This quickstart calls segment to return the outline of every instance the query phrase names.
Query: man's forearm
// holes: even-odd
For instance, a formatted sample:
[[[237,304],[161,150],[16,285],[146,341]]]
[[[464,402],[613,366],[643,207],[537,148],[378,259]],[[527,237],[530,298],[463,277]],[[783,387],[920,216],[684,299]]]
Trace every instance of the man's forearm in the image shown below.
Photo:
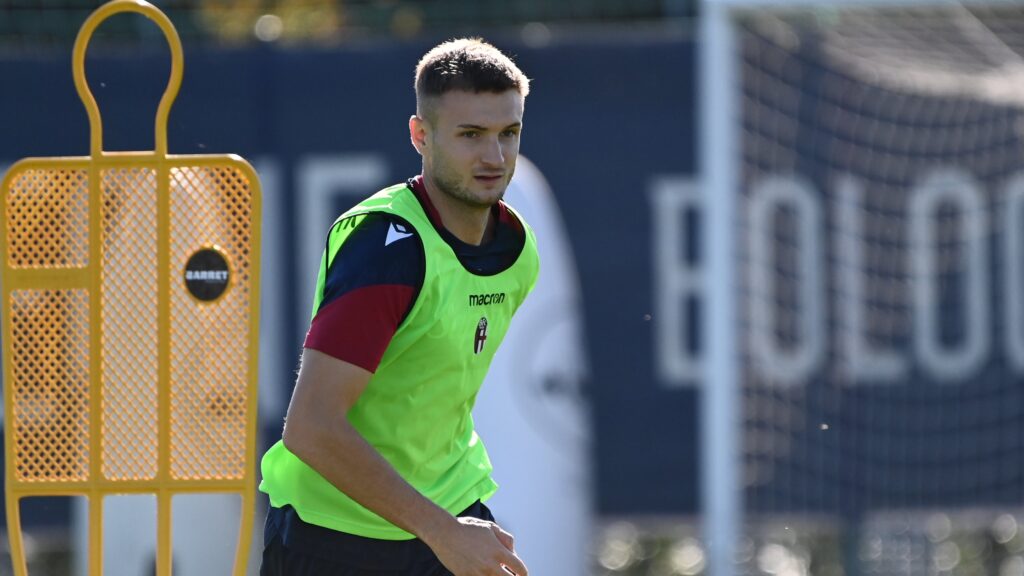
[[[456,521],[453,516],[424,496],[402,478],[390,463],[357,432],[346,420],[342,420],[326,428],[298,430],[285,429],[285,445],[293,453],[353,500],[402,529],[415,535],[429,544],[432,540]]]

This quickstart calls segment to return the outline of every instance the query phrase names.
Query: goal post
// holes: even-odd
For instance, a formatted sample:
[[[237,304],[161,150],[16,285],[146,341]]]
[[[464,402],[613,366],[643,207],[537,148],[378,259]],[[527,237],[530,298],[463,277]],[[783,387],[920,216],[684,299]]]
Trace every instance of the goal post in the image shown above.
[[[701,461],[701,499],[708,574],[715,576],[732,576],[735,569],[734,556],[742,522],[741,507],[739,425],[739,396],[736,320],[736,283],[733,265],[737,181],[733,155],[738,137],[734,120],[736,116],[735,87],[736,68],[732,58],[734,41],[729,5],[724,1],[704,0],[701,11],[699,61],[700,153],[698,166],[707,197],[705,229],[708,263],[707,313],[703,315],[704,329],[707,339],[704,385],[700,403]]]
[[[893,573],[896,560],[905,574],[923,574],[936,565],[1001,573],[1024,561],[1013,543],[1024,497],[1024,412],[1018,383],[1024,373],[1024,41],[1024,7],[1010,2],[968,3],[925,1],[705,0],[702,6],[700,61],[701,175],[705,198],[708,269],[704,322],[707,342],[701,430],[703,523],[708,573],[717,576],[746,572],[751,564],[773,573]],[[834,531],[839,560],[823,564],[796,535],[801,524]],[[774,524],[791,533],[751,544],[752,526]],[[917,551],[893,561],[892,541]]]

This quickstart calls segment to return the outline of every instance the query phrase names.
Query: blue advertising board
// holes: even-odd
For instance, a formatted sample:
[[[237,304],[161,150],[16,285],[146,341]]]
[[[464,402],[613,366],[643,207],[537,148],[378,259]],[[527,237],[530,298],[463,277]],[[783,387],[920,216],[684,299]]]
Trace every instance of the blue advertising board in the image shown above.
[[[590,377],[581,400],[590,406],[596,511],[600,514],[689,513],[697,512],[697,381],[681,386],[660,376],[656,333],[654,226],[658,225],[656,191],[667,181],[692,178],[696,163],[695,43],[673,35],[644,36],[612,34],[555,40],[544,46],[527,46],[517,37],[490,39],[513,55],[534,84],[527,102],[522,151],[544,174],[560,206],[581,281]],[[407,118],[414,113],[413,70],[419,56],[435,42],[426,40],[406,43],[369,43],[329,49],[292,49],[267,46],[241,50],[185,49],[185,79],[168,124],[170,153],[237,153],[251,160],[260,172],[265,192],[265,256],[276,259],[264,278],[262,395],[261,404],[268,443],[280,433],[280,416],[290,394],[311,300],[308,260],[323,244],[307,242],[311,217],[337,214],[361,196],[419,173],[419,158],[408,140]],[[70,53],[0,57],[0,165],[28,156],[85,155],[88,150],[87,119],[71,82]],[[105,150],[152,149],[154,110],[166,83],[170,59],[156,37],[151,48],[124,53],[91,48],[86,72],[105,119]]]

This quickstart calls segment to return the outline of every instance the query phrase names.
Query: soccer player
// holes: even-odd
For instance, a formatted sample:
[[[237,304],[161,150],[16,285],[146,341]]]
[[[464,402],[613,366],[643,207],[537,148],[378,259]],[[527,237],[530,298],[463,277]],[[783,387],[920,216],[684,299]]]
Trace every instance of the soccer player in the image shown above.
[[[397,575],[527,576],[527,568],[515,552],[513,537],[498,526],[484,503],[496,490],[488,455],[474,428],[471,410],[492,358],[515,312],[537,281],[538,259],[534,234],[518,214],[501,201],[516,166],[528,80],[509,58],[483,40],[461,39],[440,44],[423,57],[415,70],[416,114],[408,121],[412,143],[422,157],[422,175],[382,190],[343,214],[330,229],[319,273],[313,315],[282,437],[263,457],[261,490],[270,496],[261,575]]]

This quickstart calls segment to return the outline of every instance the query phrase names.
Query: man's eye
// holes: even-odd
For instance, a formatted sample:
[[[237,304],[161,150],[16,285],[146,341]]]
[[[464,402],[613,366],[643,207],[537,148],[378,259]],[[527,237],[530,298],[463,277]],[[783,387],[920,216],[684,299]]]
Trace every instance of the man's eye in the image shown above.
[[[467,138],[475,138],[479,136],[479,132],[464,132],[460,135]]]
[[[516,130],[507,130],[502,133],[503,136],[508,137],[514,137],[518,135],[518,131]]]

